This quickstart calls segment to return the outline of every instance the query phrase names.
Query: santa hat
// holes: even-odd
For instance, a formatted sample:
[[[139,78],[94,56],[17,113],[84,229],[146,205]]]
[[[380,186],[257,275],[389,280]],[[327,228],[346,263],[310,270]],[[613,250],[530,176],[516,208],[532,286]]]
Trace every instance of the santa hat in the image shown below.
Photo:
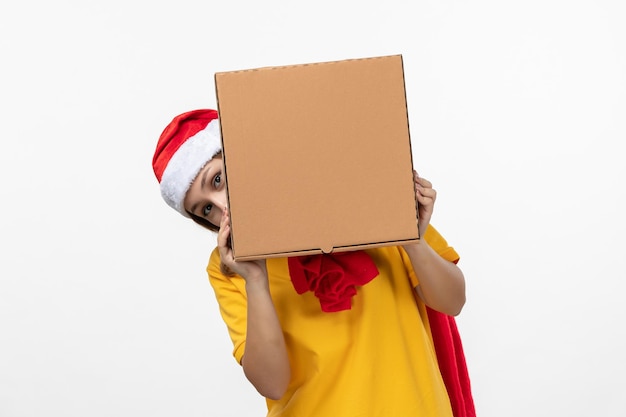
[[[183,206],[185,196],[191,184],[203,167],[217,154],[221,151],[221,137],[217,111],[206,109],[188,111],[175,117],[164,130],[159,139],[153,159],[153,170],[159,182],[162,196],[168,205],[186,217],[190,217]]]

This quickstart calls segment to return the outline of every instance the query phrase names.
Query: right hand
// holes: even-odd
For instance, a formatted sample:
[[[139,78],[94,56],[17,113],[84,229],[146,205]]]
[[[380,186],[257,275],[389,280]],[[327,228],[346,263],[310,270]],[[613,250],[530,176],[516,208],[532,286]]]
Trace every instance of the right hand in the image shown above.
[[[267,269],[265,259],[250,261],[235,261],[233,255],[233,251],[230,245],[230,219],[228,209],[224,207],[220,224],[220,228],[218,232],[218,248],[221,260],[225,267],[234,273],[239,275],[245,279],[247,284],[257,281],[267,283]]]

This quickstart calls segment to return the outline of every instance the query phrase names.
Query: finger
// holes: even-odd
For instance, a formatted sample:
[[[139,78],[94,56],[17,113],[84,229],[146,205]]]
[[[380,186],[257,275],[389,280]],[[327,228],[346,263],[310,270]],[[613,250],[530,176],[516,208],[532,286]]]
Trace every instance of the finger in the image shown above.
[[[228,240],[230,233],[230,223],[228,214],[226,210],[224,210],[222,216],[220,223],[220,228],[218,232],[218,245],[220,248],[227,247]]]
[[[426,179],[420,178],[415,182],[415,188],[417,191],[428,190],[432,190],[432,183]]]
[[[429,198],[435,199],[437,194],[436,190],[432,188],[428,188],[420,187],[417,190],[418,194],[423,196]]]
[[[420,194],[418,194],[416,199],[419,204],[424,207],[431,206],[434,204],[434,198],[429,196],[425,196]]]
[[[418,173],[414,169],[413,174],[413,181],[415,185],[419,184],[419,180],[420,178]]]
[[[232,257],[231,250],[225,243],[221,242],[218,245],[218,249],[222,263],[228,264],[232,261]]]
[[[230,220],[229,219],[229,213],[227,208],[225,206],[222,211],[222,215],[220,221],[220,226],[221,228],[224,224],[225,225],[229,224]]]
[[[422,177],[417,177],[416,182],[417,183],[423,187],[428,188],[432,188],[432,183],[428,180]]]
[[[433,205],[436,199],[437,193],[435,189],[429,188],[421,188],[416,191],[417,202],[425,206],[429,205]]]

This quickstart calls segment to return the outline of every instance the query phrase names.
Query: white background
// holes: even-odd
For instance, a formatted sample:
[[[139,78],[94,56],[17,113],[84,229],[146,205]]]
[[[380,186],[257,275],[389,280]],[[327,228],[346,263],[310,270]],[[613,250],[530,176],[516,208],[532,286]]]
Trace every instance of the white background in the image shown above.
[[[545,416],[624,416],[626,315],[622,306],[624,288],[624,141],[626,137],[626,7],[622,1],[328,1],[307,2],[103,1],[4,1],[0,7],[0,169],[2,204],[0,226],[0,416],[263,416],[264,402],[249,385],[231,355],[231,345],[203,269],[216,238],[175,213],[161,199],[150,163],[158,135],[174,115],[194,108],[215,107],[214,72],[395,54],[403,54],[415,168],[432,181],[439,194],[433,222],[460,254],[467,281],[468,302],[459,320],[480,417]]]

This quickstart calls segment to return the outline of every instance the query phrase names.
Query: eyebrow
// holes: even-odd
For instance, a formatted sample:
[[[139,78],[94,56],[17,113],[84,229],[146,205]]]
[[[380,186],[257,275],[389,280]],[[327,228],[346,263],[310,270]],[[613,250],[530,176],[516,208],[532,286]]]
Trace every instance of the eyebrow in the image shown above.
[[[207,168],[204,173],[201,182],[201,189],[204,189],[206,182],[209,171],[211,171],[211,167],[207,167]]]

